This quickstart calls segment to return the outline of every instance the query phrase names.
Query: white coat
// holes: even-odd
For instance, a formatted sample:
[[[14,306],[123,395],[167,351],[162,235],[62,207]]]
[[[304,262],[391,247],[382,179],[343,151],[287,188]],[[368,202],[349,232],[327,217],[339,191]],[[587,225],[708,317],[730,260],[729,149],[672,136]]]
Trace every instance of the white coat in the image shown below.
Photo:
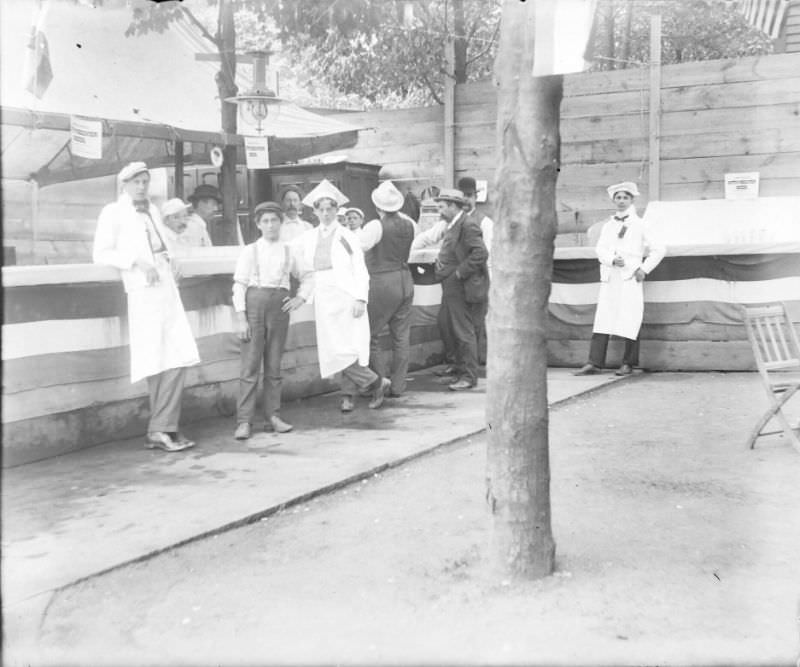
[[[370,328],[366,310],[362,316],[357,318],[353,317],[353,307],[356,300],[368,301],[369,275],[365,264],[363,252],[357,237],[349,230],[334,222],[333,239],[331,247],[331,270],[314,271],[314,290],[313,295],[320,374],[325,379],[357,362],[365,367],[369,361]],[[304,269],[313,270],[315,252],[320,233],[321,225],[304,233],[299,239],[298,249]]]
[[[665,254],[665,248],[659,244],[636,213],[633,205],[624,212],[615,215],[628,217],[623,223],[611,216],[603,226],[597,243],[596,250],[600,265],[600,277],[601,283],[593,328],[593,332],[621,336],[633,340],[638,337],[643,315],[643,283],[636,280],[634,274],[639,267],[647,274],[656,267]],[[624,267],[613,266],[614,257],[621,257],[624,261]],[[619,239],[619,233],[624,224],[627,228],[625,235]]]
[[[100,214],[94,242],[93,259],[95,263],[113,266],[119,269],[127,294],[129,339],[132,383],[149,376],[155,375],[169,369],[195,365],[200,361],[196,343],[185,313],[166,253],[153,254],[141,215],[137,213],[129,196],[123,193],[117,201],[106,206]],[[145,272],[133,266],[138,259],[154,265],[159,275],[159,282],[148,287]],[[164,228],[157,209],[151,204],[149,210],[154,223],[164,238]]]

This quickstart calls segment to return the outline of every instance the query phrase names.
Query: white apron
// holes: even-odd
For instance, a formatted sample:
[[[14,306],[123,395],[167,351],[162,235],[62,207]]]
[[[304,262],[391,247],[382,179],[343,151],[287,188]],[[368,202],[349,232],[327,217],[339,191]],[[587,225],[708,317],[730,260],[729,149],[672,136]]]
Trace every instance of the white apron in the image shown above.
[[[638,336],[643,316],[643,282],[637,282],[633,276],[625,278],[622,271],[616,267],[612,267],[607,282],[601,282],[593,329],[595,333],[615,335],[635,340]]]
[[[200,361],[197,346],[186,315],[167,258],[162,254],[155,256],[155,263],[160,279],[156,285],[134,289],[128,292],[128,315],[131,367],[131,382],[135,382],[148,376],[155,375],[169,369],[197,365]]]
[[[596,248],[599,261],[601,283],[593,329],[597,333],[621,336],[630,339],[637,339],[641,327],[644,307],[643,282],[636,282],[635,273],[640,268],[648,274],[660,261],[666,251],[649,233],[643,222],[636,213],[636,209],[632,206],[622,213],[626,221],[618,221],[612,216],[602,227]],[[621,257],[624,261],[624,267],[613,266],[614,257]],[[626,230],[622,238],[618,236],[624,226]]]
[[[369,361],[370,329],[366,310],[360,318],[353,317],[354,298],[351,294],[339,287],[333,269],[314,272],[314,300],[318,354],[321,377],[326,378],[346,368],[356,361],[366,366]]]

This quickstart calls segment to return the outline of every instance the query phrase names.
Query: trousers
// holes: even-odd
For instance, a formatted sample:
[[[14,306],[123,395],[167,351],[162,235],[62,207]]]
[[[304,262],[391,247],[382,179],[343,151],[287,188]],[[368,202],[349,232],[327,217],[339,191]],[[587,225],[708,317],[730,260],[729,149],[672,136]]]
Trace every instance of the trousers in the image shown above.
[[[453,273],[442,282],[442,302],[441,309],[445,310],[444,317],[455,345],[456,365],[460,377],[474,385],[478,379],[478,362],[477,327],[479,319],[483,316],[485,303],[470,303],[466,301],[463,282]]]
[[[362,391],[366,391],[375,388],[381,379],[373,370],[366,366],[361,365],[356,361],[349,366],[341,371],[341,379],[340,390],[343,396],[353,396]]]
[[[239,394],[237,404],[237,421],[251,423],[254,417],[259,375],[263,361],[264,378],[263,405],[265,419],[269,420],[273,416],[279,416],[280,410],[282,379],[281,372],[281,363],[288,332],[290,316],[281,310],[285,299],[289,296],[288,290],[280,288],[260,288],[250,287],[246,294],[246,315],[251,334],[250,341],[242,342],[239,387]]]
[[[166,370],[146,378],[148,387],[150,407],[150,418],[148,426],[148,432],[177,432],[179,428],[182,395],[186,376],[186,367],[181,367]]]
[[[399,395],[405,392],[409,360],[411,316],[414,291],[412,276],[408,268],[400,270],[371,274],[369,290],[368,313],[371,334],[370,345],[370,367],[381,377],[390,377],[392,384],[392,393]],[[390,366],[381,359],[379,341],[381,332],[388,325],[392,348],[392,358]]]
[[[601,369],[605,364],[607,349],[610,334],[593,333],[591,339],[589,357],[589,362]],[[638,339],[634,339],[622,338],[625,342],[622,363],[632,366],[637,366],[639,362],[639,343]]]

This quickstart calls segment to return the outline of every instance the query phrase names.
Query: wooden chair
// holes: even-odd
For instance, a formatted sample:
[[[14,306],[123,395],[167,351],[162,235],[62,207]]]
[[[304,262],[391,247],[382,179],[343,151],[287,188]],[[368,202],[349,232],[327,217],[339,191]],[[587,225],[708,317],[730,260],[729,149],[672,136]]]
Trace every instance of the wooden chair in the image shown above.
[[[745,315],[744,320],[748,337],[752,347],[757,367],[767,393],[770,406],[755,426],[750,436],[748,444],[752,450],[758,437],[783,432],[787,437],[794,448],[800,453],[800,442],[795,429],[790,424],[782,409],[787,402],[800,388],[800,345],[793,324],[789,318],[784,303],[775,303],[770,305],[751,307],[744,307]],[[762,432],[774,416],[782,427],[782,431]]]

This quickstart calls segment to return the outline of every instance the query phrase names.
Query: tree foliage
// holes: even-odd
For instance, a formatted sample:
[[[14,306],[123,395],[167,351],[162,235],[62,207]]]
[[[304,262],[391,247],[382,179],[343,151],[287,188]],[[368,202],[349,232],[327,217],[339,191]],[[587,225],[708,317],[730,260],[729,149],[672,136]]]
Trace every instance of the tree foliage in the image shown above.
[[[388,101],[394,105],[408,105],[440,102],[447,69],[445,65],[445,44],[449,36],[463,39],[465,54],[463,61],[465,78],[473,79],[488,76],[491,72],[499,28],[500,10],[499,0],[299,0],[283,0],[271,14],[279,30],[279,39],[300,69],[321,78],[343,94],[357,94],[371,107]],[[459,26],[459,7],[463,8],[463,20]]]
[[[649,48],[650,17],[656,13],[662,14],[662,60],[664,64],[765,54],[772,52],[772,41],[766,34],[748,24],[743,15],[724,0],[598,0],[598,24],[593,47],[596,58],[595,69],[617,69],[648,62]]]

